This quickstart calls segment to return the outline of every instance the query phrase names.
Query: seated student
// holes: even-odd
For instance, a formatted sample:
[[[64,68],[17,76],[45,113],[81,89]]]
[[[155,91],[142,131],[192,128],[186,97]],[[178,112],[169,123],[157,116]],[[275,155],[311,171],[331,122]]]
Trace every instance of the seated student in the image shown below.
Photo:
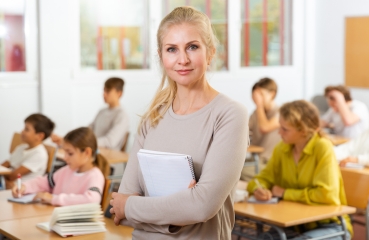
[[[124,82],[122,79],[114,77],[115,78],[110,78],[105,82],[104,91],[104,100],[108,105],[108,107],[101,110],[99,112],[92,123],[89,126],[93,131],[97,138],[98,147],[102,147],[109,148],[117,150],[121,150],[121,149],[125,142],[125,136],[129,129],[129,119],[128,115],[125,111],[120,105],[119,99],[122,97],[123,91]],[[60,145],[63,138],[53,134],[52,139],[53,141]]]
[[[344,86],[341,85],[337,86],[328,86],[325,90],[325,95],[330,108],[322,117],[321,127],[328,127],[333,129],[333,134],[339,135],[348,138],[355,138],[359,136],[362,132],[368,128],[369,122],[369,115],[367,106],[363,103],[356,100],[352,100],[349,90]]]
[[[39,199],[44,203],[61,206],[89,203],[100,203],[103,191],[105,179],[100,169],[94,165],[100,155],[96,155],[97,147],[97,142],[92,130],[86,127],[81,127],[70,132],[63,138],[63,147],[66,153],[65,158],[67,165],[58,170],[54,173],[51,173],[47,176],[37,178],[23,183],[20,190],[15,185],[12,191],[14,198],[24,194],[37,193],[34,199]]]
[[[340,166],[346,166],[346,164],[350,162],[353,163],[358,163],[364,165],[369,166],[369,129],[364,132],[357,138],[348,142],[345,143],[338,146],[334,149],[336,156],[337,160],[340,162]]]
[[[257,200],[268,200],[273,196],[281,198],[284,200],[300,202],[311,205],[321,204],[338,206],[347,204],[342,177],[334,153],[332,143],[327,139],[323,137],[319,130],[319,113],[315,106],[303,100],[285,103],[280,109],[280,128],[279,132],[283,141],[276,146],[270,159],[265,169],[255,177],[263,188],[258,187],[254,179],[249,183],[247,189],[249,193],[254,195]],[[303,236],[312,237],[317,237],[327,233],[341,231],[338,218],[331,218],[325,220],[309,223],[299,227]],[[346,214],[344,217],[348,231],[347,235],[352,235],[353,232],[349,217]]]
[[[269,159],[276,144],[281,140],[278,134],[279,123],[278,118],[278,107],[274,100],[277,92],[277,85],[271,78],[263,78],[254,84],[252,91],[252,97],[256,107],[256,109],[249,119],[249,126],[251,138],[250,144],[262,147],[264,148],[264,152],[260,154],[260,169],[263,169],[268,160]],[[254,176],[255,171],[253,167],[244,167],[240,179],[248,181]]]
[[[47,168],[48,156],[47,150],[43,144],[43,140],[49,137],[53,130],[55,125],[49,118],[41,114],[32,114],[24,120],[25,125],[21,135],[22,140],[24,143],[17,146],[11,155],[8,161],[3,162],[2,166],[13,169],[10,175],[4,176],[6,181],[6,189],[11,189],[18,174],[22,174],[22,179],[29,180],[44,174]]]

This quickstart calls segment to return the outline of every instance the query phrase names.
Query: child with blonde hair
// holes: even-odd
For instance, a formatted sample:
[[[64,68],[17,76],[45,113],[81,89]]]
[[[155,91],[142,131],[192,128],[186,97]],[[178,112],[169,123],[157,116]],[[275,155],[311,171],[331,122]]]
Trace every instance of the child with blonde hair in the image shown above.
[[[311,205],[329,205],[338,206],[347,204],[341,173],[336,160],[334,150],[331,142],[323,136],[319,128],[320,121],[318,111],[315,106],[305,101],[301,100],[284,104],[280,110],[280,128],[279,133],[283,141],[276,146],[270,159],[265,169],[255,177],[261,185],[262,189],[253,179],[249,184],[247,188],[250,194],[254,195],[256,199],[263,201],[268,200],[273,196],[281,198],[284,200],[300,202]],[[329,233],[342,231],[338,217],[328,219],[297,226],[304,237],[317,237]],[[353,232],[349,217],[345,214],[344,218],[348,230],[347,235],[349,240]]]

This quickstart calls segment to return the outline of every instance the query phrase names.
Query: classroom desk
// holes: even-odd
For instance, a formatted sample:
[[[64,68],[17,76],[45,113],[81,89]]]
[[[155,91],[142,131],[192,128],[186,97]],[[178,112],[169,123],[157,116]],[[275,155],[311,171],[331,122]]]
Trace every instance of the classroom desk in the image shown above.
[[[128,161],[129,155],[126,153],[121,151],[104,148],[99,148],[99,153],[103,155],[109,163],[109,164],[122,163],[127,163]],[[65,154],[64,150],[60,148],[57,152],[57,158],[64,160],[64,155]]]
[[[336,146],[347,142],[350,141],[350,140],[351,139],[347,138],[337,135],[331,134],[327,134],[327,138],[332,142],[332,144]]]
[[[279,234],[282,239],[287,239],[282,229],[283,228],[311,222],[321,220],[333,217],[338,217],[342,220],[341,215],[356,213],[355,207],[343,206],[313,206],[295,202],[285,201],[281,201],[277,204],[262,204],[240,203],[236,203],[234,207],[236,218],[240,220],[249,219],[257,222],[261,224],[267,225],[275,229]],[[235,232],[233,233],[242,236],[242,232]],[[344,225],[344,221],[342,221]]]
[[[7,201],[8,198],[12,197],[11,190],[7,190],[3,191],[0,191],[0,222],[2,221],[26,218],[38,216],[51,215],[53,211],[54,207],[50,205],[42,204],[41,203],[25,204],[15,203]]]
[[[264,150],[264,148],[257,146],[253,145],[249,145],[251,146],[248,146],[247,151],[249,154],[250,152],[254,161],[253,162],[247,161],[245,161],[244,166],[244,167],[251,166],[255,166],[255,174],[258,174],[259,172],[259,154],[263,152]]]
[[[42,222],[46,222],[50,220],[52,214],[45,216],[41,216],[29,218],[11,220],[7,221],[0,221],[0,233],[11,239],[32,239],[43,240],[66,239],[53,232],[47,232],[43,230],[36,227],[36,224]],[[105,222],[107,231],[106,232],[89,234],[78,236],[72,237],[73,240],[98,240],[102,239],[117,240],[131,240],[133,228],[125,226],[115,226],[112,219],[103,218]]]
[[[0,166],[0,175],[7,175],[11,174],[11,169],[10,172],[7,168]]]

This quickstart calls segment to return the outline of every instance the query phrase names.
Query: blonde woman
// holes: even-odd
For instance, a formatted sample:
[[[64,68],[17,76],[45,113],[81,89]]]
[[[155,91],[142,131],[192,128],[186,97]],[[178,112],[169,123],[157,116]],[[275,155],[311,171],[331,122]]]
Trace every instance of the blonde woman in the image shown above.
[[[275,148],[271,158],[266,167],[256,178],[264,188],[258,188],[254,180],[249,183],[247,190],[259,200],[268,200],[273,196],[283,198],[284,200],[300,202],[311,205],[346,205],[347,203],[341,174],[335,156],[331,142],[322,136],[322,134],[319,130],[319,123],[320,123],[318,111],[313,105],[305,101],[301,100],[285,104],[280,108],[280,128],[279,132],[283,141],[278,144]],[[303,239],[320,236],[335,232],[342,231],[338,218],[332,218],[316,222],[312,222],[298,227]],[[350,239],[353,231],[348,215],[344,216],[348,230],[346,239]]]
[[[134,227],[133,239],[231,239],[231,233],[234,223],[233,196],[245,158],[248,141],[248,118],[246,110],[243,106],[213,89],[206,80],[206,71],[214,56],[216,47],[216,38],[213,33],[209,19],[206,15],[190,7],[180,7],[175,9],[162,20],[157,33],[158,52],[163,70],[162,82],[148,111],[144,115],[120,186],[119,193],[113,193],[111,203],[112,207],[111,212],[115,214],[115,222]],[[188,154],[193,157],[197,184],[193,187],[169,196],[161,197],[148,197],[143,177],[138,163],[136,154],[140,148],[151,150]]]

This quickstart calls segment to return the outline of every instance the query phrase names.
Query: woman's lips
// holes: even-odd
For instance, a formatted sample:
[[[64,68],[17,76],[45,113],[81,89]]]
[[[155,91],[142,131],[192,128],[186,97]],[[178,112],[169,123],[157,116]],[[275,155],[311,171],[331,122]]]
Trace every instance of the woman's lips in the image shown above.
[[[181,75],[185,75],[189,74],[192,70],[193,69],[187,69],[183,70],[176,70],[177,73]]]

